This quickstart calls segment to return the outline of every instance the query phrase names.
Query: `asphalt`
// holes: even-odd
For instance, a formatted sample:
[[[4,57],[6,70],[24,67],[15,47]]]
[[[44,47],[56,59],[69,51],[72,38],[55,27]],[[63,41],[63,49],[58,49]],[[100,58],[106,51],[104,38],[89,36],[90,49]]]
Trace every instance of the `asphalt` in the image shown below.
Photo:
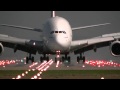
[[[98,65],[94,66],[89,64],[83,64],[81,61],[78,65],[77,61],[76,63],[70,63],[72,64],[65,63],[59,64],[59,67],[56,67],[56,63],[54,63],[47,69],[50,70],[120,70],[120,64],[119,66],[115,65],[107,65],[101,66],[103,65]],[[30,64],[25,64],[25,62],[17,61],[13,64],[11,64],[7,65],[9,64],[4,65],[0,65],[0,70],[28,70],[30,65],[31,65],[31,62],[28,63]],[[34,68],[41,64],[39,61],[38,64],[35,66],[31,68]],[[117,63],[119,64],[118,61]]]

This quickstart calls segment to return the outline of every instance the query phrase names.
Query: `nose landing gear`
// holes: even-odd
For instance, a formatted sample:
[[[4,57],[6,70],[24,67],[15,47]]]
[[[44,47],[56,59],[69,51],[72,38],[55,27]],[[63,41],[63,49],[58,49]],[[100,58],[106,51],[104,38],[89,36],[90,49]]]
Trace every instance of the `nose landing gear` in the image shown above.
[[[57,61],[60,61],[61,63],[60,51],[56,51],[55,63],[57,63]]]
[[[40,57],[40,61],[42,64],[43,60],[46,60],[48,63],[49,59],[49,56],[46,56],[46,54],[43,54],[43,57]]]
[[[66,55],[61,58],[60,55],[60,51],[56,51],[55,63],[59,60],[61,62],[66,62],[70,63],[71,61],[71,60],[70,56],[66,56],[69,54],[64,54]]]
[[[62,62],[66,62],[70,63],[71,61],[71,57],[69,55],[68,57],[66,53],[64,58],[63,56],[62,58]]]

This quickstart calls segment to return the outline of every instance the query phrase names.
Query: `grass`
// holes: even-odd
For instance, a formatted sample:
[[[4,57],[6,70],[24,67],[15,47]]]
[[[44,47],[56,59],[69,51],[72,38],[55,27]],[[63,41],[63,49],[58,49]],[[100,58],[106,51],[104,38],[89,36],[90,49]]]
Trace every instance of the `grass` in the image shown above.
[[[41,78],[44,79],[101,79],[99,78],[104,77],[106,79],[120,79],[120,70],[49,70],[47,71],[42,73]],[[0,70],[0,79],[10,79],[17,76],[18,75],[20,75],[26,71],[24,70]],[[29,79],[34,75],[38,73],[38,71],[29,71],[28,75],[23,78],[24,79]]]
[[[0,70],[0,79],[10,79],[18,77],[16,76],[18,75],[22,75],[23,72],[24,74],[26,70]],[[29,71],[27,76],[26,76],[22,79],[29,79],[34,75],[39,72],[37,71]]]
[[[120,70],[59,70],[53,71],[55,70],[50,70],[48,71],[43,73],[42,76],[43,79],[101,79],[99,78],[103,77],[107,79],[120,79]]]

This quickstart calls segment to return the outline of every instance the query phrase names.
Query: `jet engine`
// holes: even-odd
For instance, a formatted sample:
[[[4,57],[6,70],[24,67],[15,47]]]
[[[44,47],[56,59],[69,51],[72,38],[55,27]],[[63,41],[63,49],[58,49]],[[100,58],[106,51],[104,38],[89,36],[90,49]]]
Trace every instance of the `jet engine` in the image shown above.
[[[4,52],[4,48],[1,42],[0,44],[0,55]]]
[[[115,41],[111,43],[110,48],[111,54],[114,56],[120,56],[120,41]]]

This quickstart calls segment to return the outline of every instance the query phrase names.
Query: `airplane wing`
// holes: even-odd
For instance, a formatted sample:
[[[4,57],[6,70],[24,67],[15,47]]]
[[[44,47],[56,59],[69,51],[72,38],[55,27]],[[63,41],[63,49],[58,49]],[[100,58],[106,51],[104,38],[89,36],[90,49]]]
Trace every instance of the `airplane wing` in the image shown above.
[[[20,26],[12,25],[4,24],[0,24],[0,26],[3,26],[16,28],[28,30],[33,31],[42,32],[42,30],[40,29],[27,27]]]
[[[116,40],[120,40],[120,33],[114,33],[110,34],[107,34],[100,36],[89,39],[82,40],[78,40],[72,41],[71,46],[71,52],[74,52],[75,54],[82,53],[87,51],[92,50],[103,47],[108,46],[112,43],[111,42],[115,41]]]
[[[33,54],[37,54],[36,53],[38,49],[42,49],[43,47],[43,41],[39,41],[26,39],[22,39],[14,37],[8,36],[9,35],[0,34],[0,48],[1,46],[3,50],[4,48],[3,47],[13,48],[15,53],[18,49],[19,50]]]
[[[72,30],[76,30],[88,28],[93,27],[104,25],[107,25],[111,23],[105,23],[103,24],[99,24],[86,26],[78,27],[72,28]]]

